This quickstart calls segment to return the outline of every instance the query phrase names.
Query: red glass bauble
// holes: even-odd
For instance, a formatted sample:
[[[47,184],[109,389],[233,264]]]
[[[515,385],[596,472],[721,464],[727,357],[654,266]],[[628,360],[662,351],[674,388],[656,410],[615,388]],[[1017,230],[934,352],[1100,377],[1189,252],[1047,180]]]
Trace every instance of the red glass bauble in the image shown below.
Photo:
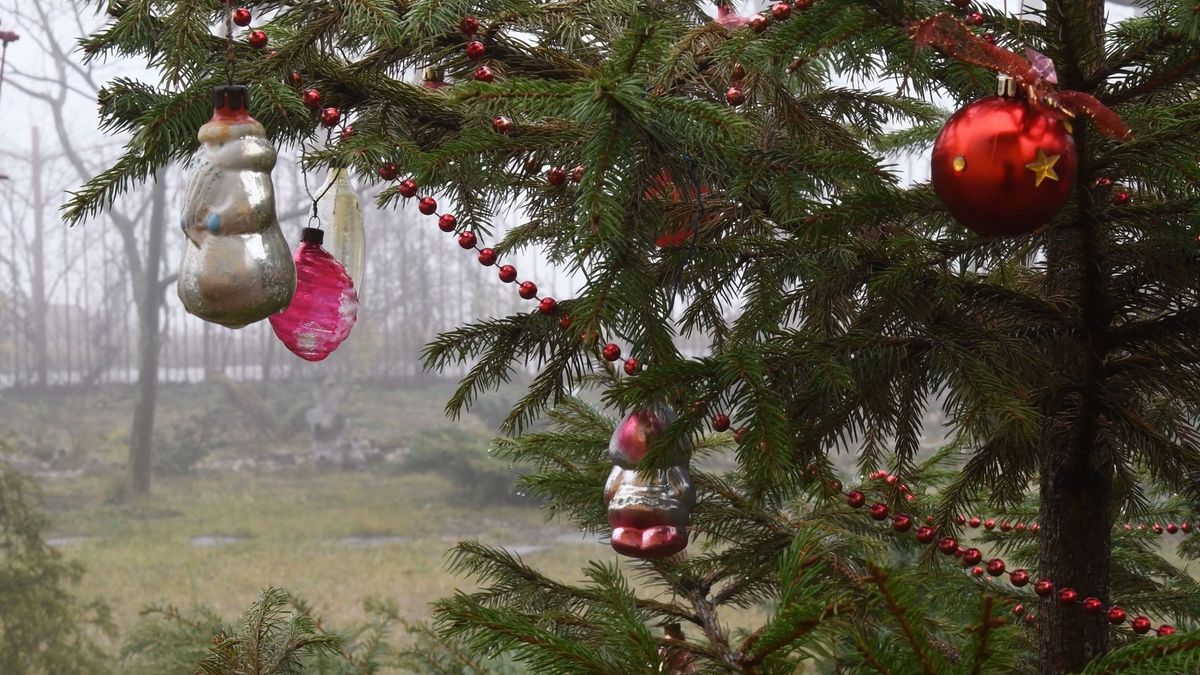
[[[1107,613],[1109,623],[1113,625],[1119,625],[1125,621],[1126,617],[1126,613],[1124,609],[1118,606],[1113,606]]]
[[[869,509],[870,517],[876,520],[883,520],[887,518],[888,514],[888,508],[886,504],[880,503],[874,503]]]
[[[621,357],[621,350],[619,346],[614,343],[607,343],[602,350],[602,355],[605,360],[610,361],[615,361]]]
[[[233,11],[232,16],[232,20],[237,26],[244,27],[250,25],[252,18],[251,12],[249,9],[242,7]]]
[[[539,301],[538,311],[543,314],[550,315],[554,314],[557,309],[557,301],[551,297],[544,297]]]
[[[260,49],[267,45],[269,40],[266,32],[259,30],[252,30],[248,37],[248,42],[253,48]]]
[[[455,230],[457,226],[457,218],[452,214],[447,213],[440,216],[438,223],[439,229],[445,232],[451,232]],[[468,246],[464,248],[472,248]]]
[[[294,86],[300,86],[303,82],[303,77],[300,71],[294,69],[289,75],[289,82]]]
[[[517,276],[517,271],[515,267],[511,265],[504,265],[499,268],[498,274],[501,281],[507,283],[511,283],[515,281]]]
[[[420,199],[418,206],[419,212],[425,215],[431,215],[437,211],[437,203],[435,199],[427,196]]]
[[[896,516],[893,522],[893,529],[898,532],[905,532],[912,528],[912,520],[910,516],[903,514],[901,514]]]
[[[1034,590],[1037,595],[1041,597],[1048,597],[1053,593],[1054,587],[1051,581],[1044,579],[1040,579],[1034,583]]]
[[[984,523],[985,529],[990,530],[994,529],[996,524],[994,519],[987,519]]]
[[[854,508],[859,508],[865,504],[865,496],[862,492],[855,490],[857,491],[852,491],[846,495],[848,505]]]
[[[310,88],[304,91],[301,96],[303,102],[305,106],[313,110],[319,109],[322,100],[321,95],[318,90]]]
[[[732,86],[727,89],[726,98],[727,103],[732,106],[738,106],[745,102],[745,94],[743,90],[740,86]]]
[[[338,124],[341,118],[341,114],[338,108],[334,107],[325,107],[322,112],[320,118],[322,124],[327,127],[332,127]]]
[[[794,0],[793,4],[793,8],[799,11],[806,11],[811,8],[814,0]]]
[[[977,11],[975,11],[967,14],[965,18],[965,23],[972,26],[979,26],[983,24],[984,20],[983,14]]]
[[[976,516],[971,518],[968,523],[971,528],[976,528],[980,527],[981,523],[982,522],[980,518]]]
[[[482,266],[491,266],[497,261],[497,254],[494,249],[488,248],[483,248],[478,255],[478,260]]]
[[[958,549],[957,541],[952,537],[944,537],[938,542],[938,547],[941,552],[947,555],[953,555]]]
[[[505,134],[510,133],[512,126],[512,122],[510,118],[503,116],[497,116],[492,121],[492,126],[494,131],[498,133]]]
[[[759,33],[763,32],[769,25],[769,20],[765,15],[757,14],[752,16],[747,24],[754,32]]]
[[[1030,578],[1028,571],[1022,568],[1013,571],[1010,575],[1010,582],[1017,587],[1022,587],[1026,585]]]
[[[520,297],[524,299],[533,299],[537,294],[538,289],[535,283],[531,281],[525,281],[520,284],[518,292]]]
[[[1006,533],[1012,531],[1012,525],[1007,521],[1001,522],[1000,529],[1001,531]]]
[[[583,177],[585,169],[583,165],[576,165],[570,173],[570,178],[573,183],[580,183]]]
[[[1016,604],[1013,609],[1013,613],[1019,616],[1025,613],[1025,608],[1024,604]]]
[[[1164,624],[1159,627],[1156,631],[1157,637],[1164,637],[1175,634],[1175,628],[1170,625]]]
[[[730,420],[728,416],[724,414],[719,414],[714,417],[712,423],[713,429],[718,432],[723,432],[728,430],[730,426]]]
[[[948,211],[964,226],[983,236],[1015,236],[1035,232],[1051,219],[1068,199],[1076,177],[1077,161],[1075,145],[1064,119],[1058,112],[1033,106],[1022,98],[994,96],[979,100],[961,109],[951,117],[935,141],[932,157],[932,185]]]
[[[390,181],[398,177],[398,166],[393,162],[389,162],[380,166],[378,171],[379,175],[382,179]]]
[[[932,542],[936,534],[936,530],[932,527],[928,526],[922,526],[917,529],[915,536],[918,542],[926,544]]]
[[[1006,567],[1004,561],[998,558],[994,558],[987,563],[987,572],[992,576],[1001,576],[1005,571]]]
[[[1103,607],[1101,600],[1094,597],[1089,597],[1084,600],[1082,604],[1084,611],[1090,614],[1099,614]]]
[[[294,256],[296,271],[296,290],[287,309],[270,316],[269,321],[276,335],[291,352],[308,361],[321,361],[334,351],[349,335],[356,321],[358,308],[358,297],[351,279],[340,262],[322,248],[323,231],[305,227],[302,241]]]
[[[461,32],[466,35],[473,35],[478,31],[479,25],[479,21],[476,17],[468,15],[463,17],[460,21],[459,27]]]
[[[566,182],[567,175],[564,169],[560,167],[553,167],[548,170],[546,176],[549,183],[554,186],[560,186]]]
[[[466,52],[469,59],[474,60],[480,60],[486,53],[486,46],[481,42],[477,40],[473,40],[466,46]]]
[[[412,179],[406,179],[399,184],[397,189],[403,198],[412,198],[417,194],[418,186]]]
[[[493,82],[494,78],[494,73],[491,68],[485,65],[481,65],[475,70],[474,75],[475,80],[488,83]]]
[[[790,16],[791,10],[791,5],[786,2],[779,2],[771,7],[771,14],[774,19],[778,21],[786,20]]]
[[[1062,604],[1069,604],[1075,602],[1077,599],[1078,594],[1074,589],[1068,588],[1063,588],[1059,593],[1059,599]]]
[[[1139,634],[1145,634],[1151,629],[1151,621],[1146,616],[1138,616],[1131,621],[1131,626],[1134,631]]]
[[[973,547],[965,550],[962,559],[963,565],[966,566],[974,565],[981,561],[982,557],[982,552],[978,549]]]
[[[470,231],[467,231],[460,234],[458,240],[459,246],[464,249],[471,249],[476,246],[477,240],[476,234]]]
[[[347,141],[353,137],[355,130],[353,125],[347,125],[340,131],[339,136],[340,140],[343,142]]]
[[[565,315],[559,319],[559,327],[565,330],[570,328],[572,324],[572,317],[569,315]],[[630,359],[633,360],[636,364],[636,359]]]
[[[624,369],[627,375],[631,376],[636,374],[640,366],[638,359],[632,357],[627,359],[624,365]],[[569,327],[569,317],[565,317],[568,322]],[[561,326],[562,321],[560,321]]]

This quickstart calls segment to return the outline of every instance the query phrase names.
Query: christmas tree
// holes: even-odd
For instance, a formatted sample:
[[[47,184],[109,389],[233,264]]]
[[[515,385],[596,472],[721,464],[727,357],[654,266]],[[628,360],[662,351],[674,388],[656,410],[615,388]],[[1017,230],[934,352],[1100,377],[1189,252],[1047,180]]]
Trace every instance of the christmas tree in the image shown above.
[[[379,203],[399,208],[409,199],[508,284],[522,278],[503,258],[530,247],[581,279],[575,298],[543,298],[532,280],[518,284],[531,312],[479,320],[442,336],[426,350],[429,368],[470,367],[447,411],[454,416],[523,366],[537,369],[495,448],[538,469],[520,480],[550,511],[645,561],[618,566],[597,561],[577,584],[547,578],[514,555],[469,542],[455,548],[453,566],[482,582],[483,590],[446,599],[436,609],[441,634],[480,654],[506,654],[541,672],[795,672],[806,663],[831,672],[1195,672],[1200,640],[1180,630],[1200,620],[1200,590],[1187,574],[1158,556],[1160,534],[1190,535],[1200,477],[1197,224],[1200,217],[1200,13],[1193,0],[1147,0],[1137,17],[1106,27],[1102,0],[1046,0],[1044,11],[994,7],[961,0],[795,0],[750,15],[750,9],[673,0],[344,0],[255,3],[252,11],[211,0],[109,0],[107,26],[81,43],[87,59],[134,54],[159,70],[161,83],[113,80],[99,101],[107,129],[133,133],[126,155],[71,198],[66,217],[79,221],[158,168],[197,152],[196,130],[211,116],[213,87],[249,85],[251,111],[276,146],[306,147],[306,167],[344,166],[382,186]],[[625,499],[673,488],[671,513],[624,520],[604,507]],[[935,140],[932,183],[905,184],[887,158],[928,148]],[[932,457],[921,453],[923,426],[939,410],[948,439]],[[726,611],[765,606],[762,625],[731,631]],[[688,357],[676,347],[680,336],[702,336],[710,350]],[[497,239],[496,219],[515,206],[523,221]],[[842,455],[853,455],[860,477],[836,473]],[[1200,555],[1196,538],[1184,538],[1179,554]],[[731,468],[706,461],[722,454],[737,459]]]

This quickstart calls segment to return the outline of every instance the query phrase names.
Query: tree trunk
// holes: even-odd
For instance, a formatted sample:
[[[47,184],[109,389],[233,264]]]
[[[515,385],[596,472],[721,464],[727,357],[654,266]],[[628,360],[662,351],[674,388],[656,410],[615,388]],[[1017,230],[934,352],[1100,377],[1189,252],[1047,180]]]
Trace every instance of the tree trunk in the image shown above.
[[[150,487],[154,424],[157,400],[159,360],[161,339],[159,324],[164,292],[159,277],[165,238],[166,195],[165,172],[161,170],[156,176],[152,197],[152,208],[149,220],[145,264],[141,281],[143,287],[136,292],[139,326],[137,399],[132,424],[129,453],[129,478],[131,491],[138,496],[148,494]]]
[[[1104,292],[1105,262],[1089,188],[1092,179],[1086,124],[1077,124],[1075,136],[1080,163],[1076,192],[1080,212],[1076,222],[1057,226],[1048,245],[1049,282],[1053,290],[1073,299],[1073,330],[1052,347],[1054,361],[1060,365],[1058,391],[1051,393],[1047,410],[1048,426],[1040,475],[1040,504],[1039,577],[1054,582],[1054,595],[1039,602],[1040,668],[1044,675],[1076,673],[1109,649],[1109,628],[1105,614],[1087,615],[1078,604],[1090,596],[1110,605],[1112,466],[1111,451],[1100,442],[1099,421],[1104,414],[1103,365],[1106,357],[1110,314]],[[1052,0],[1047,3],[1047,25],[1060,36],[1065,62],[1057,64],[1063,88],[1080,89],[1099,56],[1103,25],[1102,0]],[[1074,604],[1063,605],[1057,593],[1068,587],[1079,595]]]
[[[31,306],[34,332],[33,343],[37,387],[44,391],[48,385],[48,304],[46,294],[44,240],[45,227],[43,210],[42,161],[39,129],[35,126],[32,131],[31,168],[34,229],[32,245],[33,269]]]

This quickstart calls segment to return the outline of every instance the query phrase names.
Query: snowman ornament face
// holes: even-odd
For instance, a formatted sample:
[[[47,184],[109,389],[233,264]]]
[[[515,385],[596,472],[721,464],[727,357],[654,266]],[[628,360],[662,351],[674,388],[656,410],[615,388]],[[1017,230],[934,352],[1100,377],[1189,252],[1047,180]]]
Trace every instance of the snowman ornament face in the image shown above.
[[[684,439],[672,450],[669,468],[639,470],[638,466],[652,445],[675,419],[675,414],[663,406],[634,411],[618,424],[610,441],[609,454],[614,465],[607,481],[604,493],[611,533],[611,546],[620,554],[632,557],[649,559],[666,557],[684,550],[688,543],[687,526],[690,512],[695,503],[695,491],[689,474],[690,444]]]

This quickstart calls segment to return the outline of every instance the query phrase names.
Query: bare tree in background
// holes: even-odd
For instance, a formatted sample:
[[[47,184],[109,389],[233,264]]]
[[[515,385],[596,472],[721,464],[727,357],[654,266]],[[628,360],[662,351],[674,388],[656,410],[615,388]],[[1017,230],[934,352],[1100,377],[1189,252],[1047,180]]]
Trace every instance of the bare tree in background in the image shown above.
[[[144,205],[132,214],[116,203],[106,211],[107,219],[120,235],[133,288],[138,321],[137,394],[129,445],[129,485],[134,494],[149,493],[154,423],[158,389],[158,360],[161,341],[159,324],[165,301],[165,291],[175,280],[175,276],[160,277],[163,258],[167,194],[165,175],[159,172],[151,189],[148,214]],[[101,162],[89,164],[66,119],[72,104],[92,105],[100,88],[94,66],[82,64],[71,55],[72,46],[63,44],[63,35],[82,35],[87,33],[79,4],[32,0],[20,2],[6,1],[3,9],[24,31],[26,38],[37,44],[49,64],[45,72],[25,72],[13,67],[5,79],[7,84],[44,104],[54,128],[60,148],[81,185],[103,167]],[[73,26],[76,31],[62,31],[63,26]],[[138,235],[143,229],[147,233],[142,242]]]

